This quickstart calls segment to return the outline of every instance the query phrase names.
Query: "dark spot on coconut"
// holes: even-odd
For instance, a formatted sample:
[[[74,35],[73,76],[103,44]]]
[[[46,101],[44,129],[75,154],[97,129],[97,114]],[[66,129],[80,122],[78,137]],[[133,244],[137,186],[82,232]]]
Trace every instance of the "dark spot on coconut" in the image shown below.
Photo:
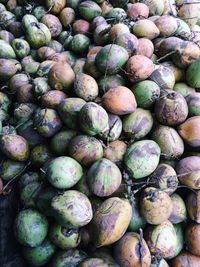
[[[135,252],[136,256],[140,259],[140,245],[138,242],[135,247]]]
[[[196,208],[197,206],[197,198],[196,197],[192,197],[192,207]]]
[[[151,145],[147,143],[147,145],[146,143],[143,147],[144,152],[145,151],[150,155],[157,155],[158,153],[154,147],[151,147]]]
[[[175,94],[174,92],[167,95],[167,97],[168,99],[175,100],[176,96],[176,92]]]
[[[134,130],[135,134],[136,134],[141,131],[144,127],[149,121],[148,118],[145,117],[141,119],[137,125],[137,126]]]
[[[24,45],[20,42],[17,42],[15,45],[16,49],[19,50],[24,49]]]

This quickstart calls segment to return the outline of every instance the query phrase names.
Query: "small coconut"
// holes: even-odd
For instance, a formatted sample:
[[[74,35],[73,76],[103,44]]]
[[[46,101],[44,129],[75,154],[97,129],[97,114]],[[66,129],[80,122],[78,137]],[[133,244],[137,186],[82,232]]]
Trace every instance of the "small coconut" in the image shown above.
[[[115,140],[115,141],[109,143],[107,147],[106,148],[105,147],[103,152],[104,158],[106,158],[117,164],[120,164],[122,161],[127,148],[127,146],[125,142],[119,140]]]
[[[200,247],[199,249],[200,236],[199,231],[200,233],[200,225],[198,224],[193,223],[189,225],[188,225],[186,229],[185,236],[185,240],[187,248],[187,250],[191,253],[196,256],[200,256]]]
[[[154,65],[152,61],[148,58],[142,55],[136,55],[131,57],[130,57],[127,63],[126,68],[129,81],[134,83],[135,82],[141,81],[146,79],[153,73],[154,69]]]
[[[122,86],[120,86],[111,89],[103,95],[102,102],[104,107],[110,112],[117,115],[123,115],[128,114],[134,112],[137,106],[137,104],[134,95],[131,91],[131,90],[126,87]]]
[[[138,21],[133,25],[132,31],[134,35],[135,34],[138,38],[146,38],[152,40],[159,36],[160,34],[160,32],[158,28],[155,24],[155,23],[148,19],[142,19]]]
[[[158,28],[160,32],[160,35],[164,37],[168,37],[174,35],[178,27],[178,24],[176,20],[173,16],[165,15],[161,16],[155,21],[155,24]]]
[[[186,201],[186,205],[188,213],[191,219],[197,223],[200,223],[200,191],[196,191],[198,192],[193,193],[195,192],[190,193]]]
[[[70,90],[74,81],[75,75],[72,69],[68,63],[63,64],[61,63],[57,63],[51,68],[48,75],[48,79],[50,86],[54,89],[64,91],[66,92]]]
[[[151,187],[147,187],[144,191],[141,198],[140,206],[141,214],[148,223],[156,225],[160,224],[167,220],[170,216],[172,212],[173,208],[173,204],[168,194],[163,191],[156,188]]]
[[[120,266],[134,267],[138,265],[142,265],[144,267],[149,267],[151,262],[151,257],[150,252],[145,240],[141,238],[139,234],[132,232],[130,233],[126,233],[116,244],[114,250],[115,259]]]
[[[172,224],[167,220],[160,224],[155,226],[148,226],[146,229],[144,237],[146,241],[151,253],[156,256],[165,258],[169,258],[175,254],[177,243],[177,239],[176,232]]]
[[[187,267],[189,266],[196,267],[200,266],[200,257],[192,255],[191,253],[184,251],[180,253],[177,257],[173,259],[171,263],[171,267]]]
[[[154,46],[151,40],[150,40],[146,38],[139,38],[138,41],[138,47],[136,52],[138,55],[142,55],[147,57],[150,58],[151,58],[154,52]]]
[[[154,172],[150,177],[152,183],[154,187],[158,188],[170,195],[177,189],[178,183],[178,178],[176,173],[173,167],[169,165],[164,163],[160,163]]]
[[[192,156],[188,157],[181,159],[177,165],[176,170],[178,177],[181,183],[193,189],[199,189],[200,187],[200,157],[196,156]]]
[[[188,119],[179,126],[178,131],[178,132],[185,142],[189,144],[192,147],[200,147],[200,116],[194,116]]]
[[[90,25],[88,21],[82,19],[78,19],[80,20],[77,20],[74,22],[72,27],[73,29],[74,34],[80,34],[78,33],[84,34],[88,34],[88,33],[90,30]]]
[[[188,108],[187,103],[184,97],[179,93],[172,91],[171,91],[156,101],[155,110],[155,114],[158,121],[162,124],[169,126],[174,126],[183,123],[186,119],[188,115]]]
[[[172,224],[176,224],[180,223],[184,221],[186,221],[187,217],[187,212],[184,200],[177,194],[175,193],[171,195],[171,199],[173,204],[173,210],[169,218],[169,220]]]
[[[127,14],[129,18],[139,19],[148,18],[149,14],[149,10],[148,6],[143,3],[133,3],[135,4],[130,4],[128,7]]]
[[[61,22],[64,27],[66,27],[71,24],[72,24],[75,19],[75,13],[74,9],[69,7],[64,7],[66,8],[63,8],[59,15],[60,22]]]
[[[94,214],[90,227],[90,230],[92,234],[92,241],[96,247],[107,246],[119,240],[123,236],[127,229],[131,219],[132,213],[132,209],[130,204],[127,200],[121,199],[117,197],[111,197],[106,200],[99,206]]]

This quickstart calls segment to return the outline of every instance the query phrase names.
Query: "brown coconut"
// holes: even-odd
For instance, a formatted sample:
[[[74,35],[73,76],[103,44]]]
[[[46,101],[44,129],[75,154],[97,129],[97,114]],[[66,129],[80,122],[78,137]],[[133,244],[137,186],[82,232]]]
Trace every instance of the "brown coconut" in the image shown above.
[[[119,87],[112,88],[105,93],[102,98],[102,102],[105,109],[114,114],[119,115],[123,115],[131,113],[135,111],[137,106],[137,105],[134,94],[132,92],[129,88],[122,86],[117,86]]]
[[[126,70],[127,68],[128,77],[129,81],[134,82],[132,83],[136,82],[141,81],[146,79],[151,75],[154,70],[154,63],[148,58],[142,55],[135,55],[131,57],[130,57],[127,63]]]

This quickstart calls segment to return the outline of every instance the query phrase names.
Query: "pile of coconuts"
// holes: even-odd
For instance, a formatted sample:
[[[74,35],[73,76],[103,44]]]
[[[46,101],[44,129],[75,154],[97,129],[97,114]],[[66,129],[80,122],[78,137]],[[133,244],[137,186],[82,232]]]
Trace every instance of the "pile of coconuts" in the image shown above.
[[[14,236],[21,246],[22,256],[29,266],[68,267],[200,267],[200,0],[194,0],[94,0],[42,0],[38,1],[18,0],[0,0],[0,193],[2,198],[17,188],[19,195],[19,211],[13,223]]]

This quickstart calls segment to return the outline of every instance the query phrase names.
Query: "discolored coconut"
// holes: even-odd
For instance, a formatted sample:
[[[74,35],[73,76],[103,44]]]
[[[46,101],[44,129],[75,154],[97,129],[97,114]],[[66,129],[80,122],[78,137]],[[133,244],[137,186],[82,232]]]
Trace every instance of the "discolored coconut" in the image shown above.
[[[122,180],[122,176],[121,172],[117,166],[111,161],[107,159],[103,158],[98,160],[90,167],[90,168],[87,173],[87,181],[91,191],[96,195],[100,197],[106,197],[111,195],[118,189],[120,185]]]
[[[175,78],[175,82],[178,83],[176,82],[181,82],[185,80],[185,70],[183,69],[178,68],[177,66],[170,61],[169,61],[162,63],[162,65],[169,68],[173,73]],[[174,91],[174,88],[173,89]]]
[[[52,262],[52,267],[62,267],[67,265],[71,265],[78,266],[78,264],[79,264],[88,257],[86,253],[81,250],[75,249],[70,249],[68,250],[58,251],[54,256]]]
[[[192,63],[199,59],[200,55],[200,49],[198,45],[190,41],[182,41],[176,48],[176,52],[173,56],[172,54],[172,60],[177,67],[181,68],[185,68],[189,66]]]
[[[101,133],[109,128],[108,120],[108,115],[106,111],[99,105],[93,102],[88,102],[82,107],[79,113],[79,120],[82,131],[89,135],[93,136]]]
[[[167,159],[178,158],[183,154],[184,150],[184,145],[183,141],[176,130],[174,128],[162,125],[157,125],[157,127],[153,130],[152,135],[152,139],[160,146],[161,150],[161,155],[162,157]]]
[[[65,7],[66,3],[66,0],[56,0],[58,1],[50,0],[45,0],[45,6],[49,9],[50,9],[53,14],[59,14],[61,10]]]
[[[3,82],[1,81],[6,81],[11,78],[16,74],[17,70],[16,66],[15,66],[14,62],[10,61],[12,60],[6,59],[0,59],[0,81]]]
[[[3,135],[0,140],[1,150],[7,157],[13,160],[20,161],[25,161],[28,159],[29,155],[29,146],[27,141],[26,140],[26,139],[19,135],[13,134],[6,134],[8,135]]]
[[[90,227],[92,235],[92,241],[96,247],[107,246],[119,240],[124,234],[127,229],[131,219],[132,213],[132,209],[130,204],[127,200],[121,199],[117,197],[113,197],[104,201],[97,209],[95,213],[92,221]]]
[[[128,7],[127,13],[128,17],[138,19],[148,18],[149,14],[149,10],[148,6],[143,3],[133,3],[135,4],[130,4]]]
[[[158,165],[160,156],[160,147],[154,141],[150,140],[141,140],[143,141],[138,141],[129,146],[126,152],[124,157],[124,161],[125,167],[132,178],[138,179],[143,178],[151,174],[155,170]]]
[[[153,255],[165,258],[169,258],[174,255],[175,251],[176,251],[177,241],[176,232],[172,224],[167,220],[160,224],[155,226],[148,226],[146,229],[144,237],[146,241],[150,251]]]
[[[166,55],[168,54],[175,53],[178,48],[183,42],[183,40],[182,39],[177,37],[171,36],[172,37],[163,38],[163,39],[160,45],[159,50],[159,54],[161,57]]]
[[[54,223],[50,228],[49,233],[49,237],[52,243],[58,247],[62,249],[70,249],[75,248],[79,245],[80,241],[80,234],[78,229],[68,229],[59,225]]]
[[[185,236],[185,240],[187,248],[187,250],[191,253],[196,256],[200,256],[200,250],[199,246],[200,238],[200,225],[198,224],[193,223],[189,225],[188,225],[186,229]]]
[[[94,137],[92,137],[85,135],[79,135],[70,140],[68,151],[69,155],[76,160],[82,165],[86,166],[90,166],[92,164],[96,161],[103,157],[103,149],[102,145],[99,141],[99,140]]]
[[[131,113],[135,111],[137,106],[137,105],[134,94],[133,94],[129,88],[122,86],[117,86],[119,87],[112,88],[105,93],[102,98],[102,103],[105,108],[106,109],[110,112],[117,115],[123,115]]]
[[[69,7],[64,7],[66,8],[63,8],[59,15],[60,22],[61,22],[64,27],[66,27],[72,23],[73,23],[73,22],[75,19],[75,13],[74,9]]]
[[[150,40],[146,38],[139,38],[138,41],[138,47],[136,53],[136,54],[145,56],[149,58],[151,58],[154,52],[154,46],[151,40]]]
[[[71,129],[77,129],[79,125],[78,124],[78,119],[79,113],[82,108],[85,104],[86,103],[83,99],[79,98],[70,97],[63,100],[58,106],[58,112],[61,118],[65,125]]]
[[[53,37],[55,37],[59,36],[59,35],[62,31],[62,25],[59,19],[54,15],[50,14],[46,14],[46,15],[42,17],[41,22],[45,24],[49,29],[51,33],[52,38]]]
[[[57,113],[54,109],[47,108],[37,111],[34,117],[34,125],[36,129],[39,134],[45,137],[50,137],[54,135],[55,133],[59,131],[62,125],[62,123]]]
[[[195,192],[190,193],[186,201],[187,212],[188,212],[190,218],[197,223],[200,223],[200,191],[196,191],[198,192],[193,193]]]
[[[84,73],[77,74],[74,82],[74,90],[77,96],[85,100],[86,101],[92,101],[97,97],[99,92],[97,83],[93,77]]]
[[[164,94],[166,89],[173,89],[173,88],[175,84],[175,76],[172,70],[168,67],[162,65],[158,65],[152,73],[150,77],[151,80],[157,83],[160,88],[164,90],[163,91]]]
[[[109,38],[111,42],[115,41],[120,35],[130,33],[129,27],[126,25],[122,23],[118,23],[118,24],[113,25],[110,30],[109,33]]]
[[[187,217],[187,212],[184,200],[177,194],[175,193],[171,195],[171,199],[173,204],[173,210],[169,218],[169,220],[172,224],[176,224],[180,223],[184,221],[186,221]]]
[[[164,163],[160,163],[154,172],[150,177],[152,183],[154,187],[158,188],[170,195],[177,189],[178,185],[178,178],[176,173],[173,167],[169,165]]]
[[[155,21],[155,24],[158,28],[160,32],[160,35],[164,37],[168,37],[174,35],[178,27],[178,24],[176,20],[173,16],[165,15],[161,16]]]
[[[153,118],[150,112],[150,111],[144,109],[138,108],[134,112],[130,114],[125,116],[123,120],[123,130],[124,132],[129,138],[138,140],[146,136],[151,130],[153,126]]]
[[[73,27],[73,32],[76,34],[80,33],[84,34],[88,34],[90,30],[90,25],[88,21],[81,19],[77,20],[73,23],[72,29]]]
[[[200,145],[200,116],[194,116],[188,119],[178,127],[178,132],[185,142],[189,144],[192,147],[199,147]]]
[[[161,190],[153,187],[147,187],[144,191],[141,197],[140,206],[141,215],[143,216],[146,221],[150,224],[156,225],[160,224],[164,222],[169,218],[171,214],[173,209],[173,205],[172,201],[168,195],[168,194]]]
[[[200,176],[199,178],[200,172],[200,157],[196,156],[192,156],[181,159],[178,163],[176,169],[177,174],[180,182],[185,185],[193,189],[199,189],[200,187]]]
[[[156,101],[155,110],[155,114],[158,121],[162,124],[169,126],[174,126],[183,123],[186,119],[188,115],[188,108],[187,103],[184,97],[179,93],[172,91],[171,91]]]
[[[121,34],[116,38],[115,43],[120,46],[124,47],[127,51],[129,55],[129,56],[134,55],[138,50],[138,54],[140,54],[138,44],[139,44],[139,40],[142,40],[142,37],[141,39],[137,39],[137,38],[134,34],[127,32],[129,33],[125,33]],[[148,51],[152,50],[151,49],[151,47],[150,47]],[[146,56],[145,53],[144,55]]]
[[[118,264],[121,266],[133,267],[142,265],[144,267],[150,267],[151,261],[151,255],[145,240],[141,238],[139,234],[132,232],[131,233],[127,233],[117,242],[115,246],[114,251],[115,258]]]
[[[43,106],[49,108],[50,108],[54,109],[58,107],[61,102],[66,98],[67,98],[67,96],[64,92],[56,90],[51,90],[49,91],[43,95],[42,95],[40,100],[41,100],[42,107]]]
[[[109,127],[99,134],[100,138],[108,142],[117,140],[120,136],[122,132],[122,122],[119,116],[115,115],[111,113],[108,113],[108,117],[109,121],[108,120],[109,125],[108,125]]]
[[[152,73],[154,70],[154,65],[152,61],[148,58],[142,55],[136,55],[131,57],[130,57],[127,63],[126,68],[128,74],[128,78],[130,82],[136,82],[147,79]]]
[[[50,86],[54,89],[63,91],[68,92],[72,86],[75,76],[73,71],[68,63],[63,64],[59,63],[56,63],[50,70],[48,75],[48,79]]]
[[[171,267],[187,267],[189,266],[196,267],[200,266],[200,257],[195,256],[188,252],[184,251],[180,253],[177,257],[173,259],[171,263]]]
[[[103,154],[104,158],[106,158],[117,164],[120,164],[123,160],[124,155],[127,149],[127,144],[124,142],[119,140],[115,140],[115,141],[109,143],[109,145],[105,148],[104,149]]]
[[[62,194],[55,197],[53,199],[51,203],[52,212],[55,219],[59,224],[65,227],[76,228],[81,227],[86,225],[91,221],[93,214],[91,204],[88,198],[82,193],[78,191],[74,190],[67,190]]]
[[[134,35],[135,34],[138,38],[146,38],[150,40],[152,40],[159,36],[160,32],[155,23],[148,19],[142,19],[138,21],[133,25],[132,31]]]

